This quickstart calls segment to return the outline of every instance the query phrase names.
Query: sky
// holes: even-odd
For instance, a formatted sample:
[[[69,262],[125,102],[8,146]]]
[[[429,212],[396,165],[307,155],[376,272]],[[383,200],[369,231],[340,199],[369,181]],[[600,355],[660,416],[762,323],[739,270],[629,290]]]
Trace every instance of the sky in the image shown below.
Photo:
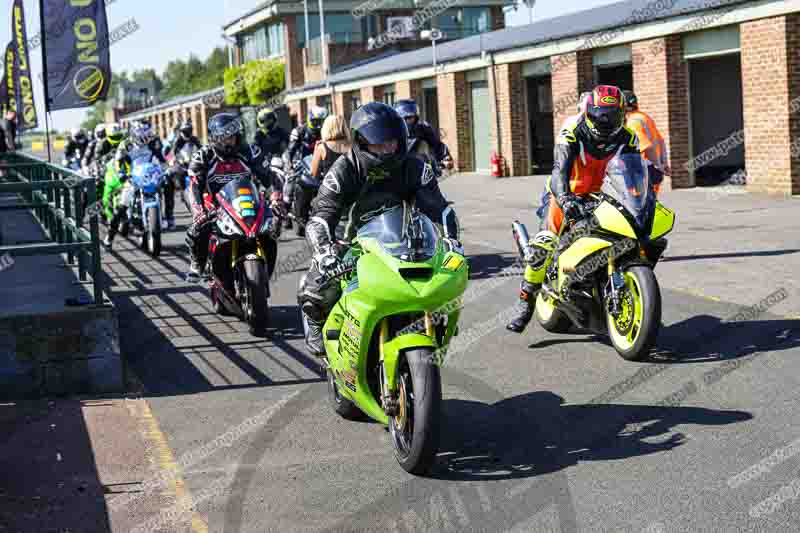
[[[190,52],[203,59],[217,46],[224,45],[221,28],[223,24],[260,4],[263,0],[115,0],[106,7],[110,31],[134,18],[139,29],[111,46],[110,51],[112,70],[130,70],[154,68],[160,75],[169,61],[176,59],[188,59]],[[619,1],[612,0],[536,0],[532,15],[536,21]],[[44,128],[43,93],[39,77],[41,70],[41,48],[29,50],[35,86],[34,94],[40,126]],[[51,112],[51,128],[62,130],[78,126],[85,117],[86,108]],[[23,0],[29,40],[39,32],[39,0]],[[6,0],[5,14],[0,14],[0,19],[7,22],[0,30],[0,48],[11,39],[11,0]],[[523,6],[507,15],[507,26],[529,24],[531,11]],[[317,0],[309,0],[315,6]]]

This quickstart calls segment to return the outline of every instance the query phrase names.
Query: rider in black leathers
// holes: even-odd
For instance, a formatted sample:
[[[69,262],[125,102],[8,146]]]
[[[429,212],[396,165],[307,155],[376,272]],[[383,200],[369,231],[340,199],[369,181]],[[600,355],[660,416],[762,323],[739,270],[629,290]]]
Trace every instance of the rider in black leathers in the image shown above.
[[[275,220],[279,221],[283,213],[280,193],[271,181],[271,174],[263,166],[263,156],[258,147],[254,145],[248,146],[244,143],[244,127],[239,116],[232,113],[220,113],[211,118],[208,125],[209,144],[196,151],[189,166],[190,188],[193,216],[193,222],[187,230],[186,240],[190,254],[190,270],[187,276],[188,281],[197,282],[204,276],[212,227],[208,224],[209,214],[204,205],[203,196],[205,192],[213,196],[228,182],[235,177],[245,172],[252,174],[255,182],[260,184],[265,189],[272,189],[271,201],[273,210],[276,214]],[[277,257],[277,243],[270,238],[266,252],[268,257],[268,274],[272,275]]]
[[[199,148],[202,144],[198,138],[193,134],[193,125],[191,120],[186,120],[180,125],[174,145],[167,145],[163,151],[164,157],[172,152],[176,158],[184,146],[191,144]],[[167,171],[168,177],[164,183],[165,215],[165,225],[169,230],[175,227],[174,211],[175,203],[176,175],[174,171],[176,167],[172,167]]]
[[[69,139],[65,146],[64,154],[64,158],[67,162],[75,156],[80,163],[82,161],[89,145],[89,140],[83,129],[75,128],[72,131]]]
[[[411,99],[405,99],[397,101],[394,107],[405,121],[409,131],[409,138],[416,138],[427,143],[430,148],[433,156],[438,163],[447,168],[452,168],[452,159],[447,145],[442,142],[439,134],[428,122],[420,120],[418,107],[415,101]]]
[[[295,180],[293,169],[295,162],[313,154],[315,148],[321,137],[321,128],[328,115],[327,109],[316,105],[309,110],[306,124],[301,125],[293,129],[290,135],[288,147],[283,155],[284,169],[286,176],[286,181],[283,191],[283,197],[286,204],[287,210],[291,210],[291,205],[294,198]],[[286,228],[292,228],[291,219],[286,219]]]
[[[289,134],[282,128],[278,124],[278,116],[272,108],[264,108],[258,112],[257,119],[258,129],[255,134],[254,141],[265,155],[265,160],[270,161],[273,156],[281,157],[289,145]]]
[[[429,164],[416,157],[408,157],[407,129],[398,113],[390,106],[377,102],[371,102],[354,111],[350,125],[354,141],[353,147],[336,161],[327,174],[313,205],[313,210],[306,229],[307,239],[314,252],[311,268],[301,281],[298,293],[298,302],[307,325],[306,343],[311,353],[318,356],[324,354],[321,332],[322,324],[340,296],[338,284],[320,285],[316,277],[335,268],[340,261],[340,252],[334,246],[334,231],[342,215],[347,216],[344,240],[351,240],[361,226],[387,209],[413,201],[432,220],[442,225],[446,244],[450,249],[462,252],[459,236],[460,230],[456,215],[440,191],[437,181]]]

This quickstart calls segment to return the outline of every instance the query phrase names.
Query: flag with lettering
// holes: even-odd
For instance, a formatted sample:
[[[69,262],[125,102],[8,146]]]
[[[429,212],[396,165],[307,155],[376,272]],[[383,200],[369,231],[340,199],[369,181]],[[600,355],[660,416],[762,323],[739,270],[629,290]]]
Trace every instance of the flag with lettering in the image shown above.
[[[14,0],[12,8],[12,33],[16,56],[13,70],[17,109],[17,130],[20,132],[38,127],[37,111],[35,106],[27,41],[27,33],[25,21],[23,0]]]
[[[108,27],[104,0],[85,0],[66,2],[62,0],[41,0],[40,5],[43,13],[46,83],[48,97],[47,110],[54,110],[87,107],[106,99],[109,91],[111,76]]]

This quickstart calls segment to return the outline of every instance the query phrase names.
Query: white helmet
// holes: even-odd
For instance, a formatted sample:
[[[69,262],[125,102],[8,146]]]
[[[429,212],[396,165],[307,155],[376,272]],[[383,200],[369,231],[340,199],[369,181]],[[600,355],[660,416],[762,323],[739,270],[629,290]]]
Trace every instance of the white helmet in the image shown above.
[[[71,131],[71,138],[76,141],[82,141],[86,139],[86,135],[83,129],[81,128],[73,128]]]
[[[106,133],[106,125],[101,123],[96,126],[94,130],[94,135],[96,139],[102,139],[105,137]]]

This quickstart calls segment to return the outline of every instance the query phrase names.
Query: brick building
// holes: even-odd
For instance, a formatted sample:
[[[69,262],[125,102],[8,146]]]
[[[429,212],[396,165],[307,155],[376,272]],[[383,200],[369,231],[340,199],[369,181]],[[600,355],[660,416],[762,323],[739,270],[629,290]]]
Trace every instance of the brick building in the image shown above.
[[[575,113],[578,94],[601,82],[636,91],[642,109],[652,115],[669,145],[673,188],[715,183],[741,169],[746,169],[749,190],[787,195],[800,193],[800,142],[793,142],[800,134],[800,0],[711,0],[703,8],[688,0],[635,0],[512,28],[437,45],[437,67],[434,73],[431,47],[369,62],[332,74],[325,83],[307,83],[290,91],[286,103],[302,116],[308,104],[331,100],[335,111],[349,116],[356,105],[371,100],[414,98],[421,104],[423,117],[440,127],[461,171],[488,170],[492,150],[502,154],[507,175],[524,175],[551,170],[553,140],[565,117]]]
[[[504,16],[502,8],[509,0],[326,0],[324,6],[324,24],[328,62],[331,72],[361,59],[412,50],[427,46],[429,42],[421,39],[419,33],[433,24],[445,31],[445,40],[454,40],[504,28]],[[296,0],[268,0],[223,26],[223,33],[234,42],[232,62],[238,65],[255,59],[278,59],[286,63],[286,81],[288,89],[323,80],[321,27],[317,0],[308,0],[308,33],[305,27],[304,2]],[[380,37],[397,24],[407,28],[400,39],[381,40]],[[414,18],[415,13],[423,9],[434,15],[432,19]],[[370,39],[376,40],[370,47]]]
[[[402,98],[416,98],[424,118],[440,129],[460,172],[488,170],[492,150],[503,156],[506,175],[526,175],[551,171],[553,140],[565,118],[575,113],[578,94],[598,83],[610,83],[637,92],[641,108],[654,118],[669,147],[672,176],[666,185],[679,188],[716,183],[742,169],[746,170],[748,191],[787,195],[800,193],[800,0],[708,0],[703,6],[692,0],[630,0],[626,2],[438,44],[435,71],[431,47],[364,60],[334,69],[325,81],[304,80],[303,85],[293,85],[284,100],[294,114],[303,118],[309,105],[320,104],[348,117],[363,102],[378,100],[390,103]],[[150,116],[148,110],[135,116]]]

